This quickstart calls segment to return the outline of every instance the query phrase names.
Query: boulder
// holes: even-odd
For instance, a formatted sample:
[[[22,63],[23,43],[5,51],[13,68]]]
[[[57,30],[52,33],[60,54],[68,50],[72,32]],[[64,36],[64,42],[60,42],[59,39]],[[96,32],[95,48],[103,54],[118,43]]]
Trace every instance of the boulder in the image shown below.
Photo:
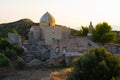
[[[42,61],[45,61],[50,58],[50,51],[48,49],[44,49],[41,51],[34,51],[31,53],[33,56],[33,57]]]
[[[33,55],[29,54],[26,55],[22,58],[26,61],[24,62],[29,62],[33,60]]]
[[[50,58],[50,52],[49,51],[45,51],[45,52],[41,54],[40,60],[45,61]]]
[[[73,65],[73,61],[74,59],[83,55],[83,53],[73,52],[66,52],[65,57],[65,61],[67,66],[69,66]]]
[[[28,66],[31,67],[38,67],[43,63],[41,61],[37,59],[34,59],[28,63]]]
[[[21,45],[22,44],[21,41],[21,36],[17,34],[11,33],[9,31],[8,35],[8,39],[10,43],[17,43]]]
[[[65,62],[65,55],[63,54],[61,55],[60,55],[54,58],[52,58],[47,61],[49,66],[50,65],[57,67],[62,65],[62,62]]]
[[[34,58],[41,60],[41,52],[37,51],[35,52],[34,52],[31,54],[35,57]]]

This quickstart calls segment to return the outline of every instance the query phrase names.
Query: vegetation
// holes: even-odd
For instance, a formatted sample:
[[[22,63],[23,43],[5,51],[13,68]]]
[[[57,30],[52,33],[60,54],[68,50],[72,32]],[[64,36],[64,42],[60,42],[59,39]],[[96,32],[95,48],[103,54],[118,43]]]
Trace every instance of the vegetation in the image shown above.
[[[16,44],[12,44],[10,43],[6,40],[0,40],[0,67],[8,66],[9,62],[13,60],[13,61],[16,60],[17,60],[17,56],[21,56],[24,55],[24,51],[22,47],[20,45]],[[18,62],[19,62],[19,61],[18,60]]]
[[[118,44],[120,44],[120,36],[117,41]]]
[[[0,38],[4,38],[7,37],[8,32],[12,32],[17,34],[17,33],[21,35],[22,37],[27,38],[28,38],[28,34],[29,30],[32,25],[34,25],[36,24],[29,19],[21,19],[21,20],[14,22],[2,24],[0,24]]]
[[[115,34],[116,40],[115,38],[114,43],[120,44],[120,31],[113,31],[113,33]]]
[[[82,25],[80,30],[77,30],[71,29],[71,35],[74,36],[87,36],[88,31],[88,27],[84,26],[83,27]]]
[[[1,39],[0,42],[0,51],[5,50],[5,48],[9,47],[10,49],[12,45],[13,44],[11,44],[5,39]]]
[[[71,71],[71,68],[67,68],[57,71],[55,71],[51,72],[50,76],[50,80],[66,80],[67,76]]]
[[[93,31],[93,39],[95,42],[99,42],[103,44],[108,43],[114,41],[115,37],[115,35],[112,31],[112,29],[110,25],[107,24],[109,23],[104,22],[102,23],[97,24],[94,30]]]
[[[81,26],[82,29],[80,29],[81,34],[79,35],[83,36],[87,36],[88,32],[88,27],[84,26]]]
[[[96,47],[92,49],[85,54],[81,57],[74,60],[74,65],[72,73],[69,75],[68,80],[117,80],[117,79],[120,75],[120,57],[111,55],[111,53],[110,53],[104,48],[98,47]]]
[[[12,29],[11,32],[11,33],[18,34],[17,30],[16,29]]]
[[[0,53],[0,67],[4,67],[9,66],[9,59],[2,53]]]
[[[80,31],[79,30],[71,29],[71,35],[76,37],[79,36],[80,36]]]

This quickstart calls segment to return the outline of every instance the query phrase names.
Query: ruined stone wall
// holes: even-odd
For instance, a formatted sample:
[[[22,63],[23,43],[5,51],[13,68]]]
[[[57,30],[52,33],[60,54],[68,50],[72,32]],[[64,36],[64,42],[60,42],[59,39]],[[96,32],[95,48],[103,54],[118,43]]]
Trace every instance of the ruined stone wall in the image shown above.
[[[80,37],[82,38],[74,38],[61,40],[58,42],[55,40],[53,45],[52,46],[54,53],[56,50],[56,48],[59,48],[59,53],[63,53],[64,51],[65,50],[71,52],[77,52],[75,51],[80,52],[82,52],[89,49],[91,46],[89,46],[88,42],[89,44],[89,40],[86,38]]]

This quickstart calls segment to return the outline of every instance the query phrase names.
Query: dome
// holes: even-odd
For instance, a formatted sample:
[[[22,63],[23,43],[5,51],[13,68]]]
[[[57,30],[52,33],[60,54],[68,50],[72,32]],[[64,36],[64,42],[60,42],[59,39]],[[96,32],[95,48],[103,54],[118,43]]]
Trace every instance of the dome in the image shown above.
[[[40,22],[40,26],[54,26],[55,24],[55,20],[53,16],[48,12],[47,12],[41,17]]]

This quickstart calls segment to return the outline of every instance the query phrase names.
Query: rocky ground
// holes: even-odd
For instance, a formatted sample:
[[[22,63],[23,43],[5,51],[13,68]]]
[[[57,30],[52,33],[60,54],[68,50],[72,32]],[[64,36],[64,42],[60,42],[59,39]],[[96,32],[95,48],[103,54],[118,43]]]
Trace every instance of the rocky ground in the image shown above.
[[[66,80],[67,76],[71,71],[71,68],[64,68],[60,69],[56,68],[49,69],[46,68],[42,69],[34,69],[24,70],[20,70],[8,71],[7,73],[7,71],[3,73],[0,73],[0,80]],[[2,75],[3,74],[5,75]]]

